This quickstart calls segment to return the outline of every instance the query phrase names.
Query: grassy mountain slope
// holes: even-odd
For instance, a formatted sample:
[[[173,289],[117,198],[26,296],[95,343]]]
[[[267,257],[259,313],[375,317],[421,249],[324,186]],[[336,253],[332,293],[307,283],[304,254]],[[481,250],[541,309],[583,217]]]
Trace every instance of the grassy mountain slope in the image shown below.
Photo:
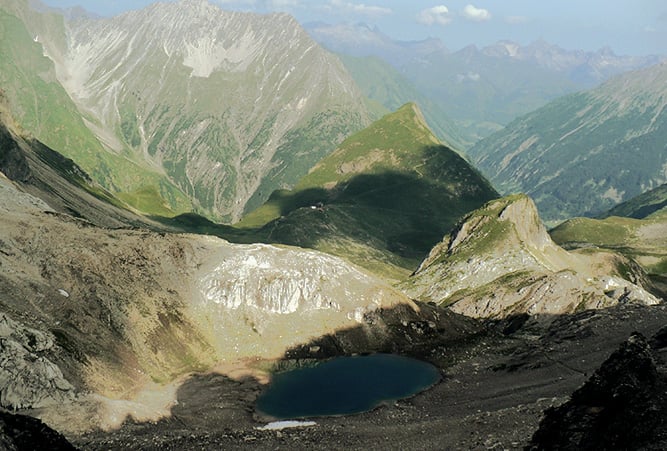
[[[618,216],[641,219],[651,216],[663,215],[667,213],[667,184],[663,184],[656,188],[639,195],[616,206],[601,216],[603,217]]]
[[[317,162],[347,136],[369,124],[370,120],[362,95],[339,60],[312,41],[294,19],[286,14],[258,14],[224,11],[210,2],[172,2],[155,4],[111,18],[77,18],[65,21],[67,39],[63,46],[45,45],[44,50],[55,63],[57,77],[97,136],[118,154],[162,173],[188,196],[197,212],[220,221],[234,222],[246,211],[262,204],[273,190],[291,186]],[[39,39],[53,41],[52,36],[45,37],[36,29]]]
[[[131,208],[95,182],[74,162],[35,139],[22,136],[22,131],[13,118],[8,103],[0,89],[0,171],[25,192],[45,202],[44,209],[82,218],[96,225],[109,228],[128,227],[146,227],[163,230],[162,224],[155,223],[144,217],[130,212]]]
[[[237,226],[258,228],[264,240],[315,248],[341,256],[387,277],[398,279],[408,274],[450,227],[463,215],[497,195],[487,181],[458,154],[440,143],[429,129],[415,104],[407,104],[344,141],[337,150],[317,164],[296,186],[293,191],[275,191],[267,203],[244,218]]]
[[[667,232],[667,185],[663,185],[618,205],[602,215],[600,219],[576,218],[564,222],[550,231],[554,240],[564,246],[571,248],[595,246],[620,252],[641,264],[644,268],[662,287],[667,294]]]
[[[444,143],[454,149],[463,150],[473,143],[469,139],[461,135],[460,131],[453,125],[454,123],[434,101],[422,93],[396,69],[388,63],[377,57],[356,57],[338,54],[359,87],[368,98],[382,105],[389,111],[394,111],[407,102],[415,102],[423,113],[427,123],[436,136]]]
[[[567,252],[552,241],[538,215],[534,203],[526,195],[514,195],[492,201],[465,217],[431,252],[412,277],[398,286],[412,298],[450,306],[454,311],[470,316],[499,318],[520,314],[559,314],[570,313],[583,309],[599,308],[614,305],[619,302],[635,301],[640,303],[655,304],[659,301],[641,287],[650,285],[641,269],[629,259],[613,252],[585,250],[576,252]]]
[[[596,89],[567,96],[515,121],[499,132],[473,146],[467,153],[502,193],[526,192],[534,198],[544,219],[550,223],[576,216],[598,215],[615,205],[665,182],[667,162],[667,64],[663,63],[640,71],[633,72],[610,81]]]

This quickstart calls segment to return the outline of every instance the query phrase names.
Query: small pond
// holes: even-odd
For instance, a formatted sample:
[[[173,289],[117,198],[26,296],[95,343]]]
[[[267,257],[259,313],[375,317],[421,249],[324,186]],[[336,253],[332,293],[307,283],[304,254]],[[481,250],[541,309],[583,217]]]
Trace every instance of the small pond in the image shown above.
[[[268,388],[257,400],[256,408],[259,413],[280,419],[353,414],[371,410],[384,402],[405,398],[420,392],[436,383],[441,378],[438,369],[432,365],[418,360],[390,354],[374,354],[365,356],[339,357],[308,367],[275,374]]]

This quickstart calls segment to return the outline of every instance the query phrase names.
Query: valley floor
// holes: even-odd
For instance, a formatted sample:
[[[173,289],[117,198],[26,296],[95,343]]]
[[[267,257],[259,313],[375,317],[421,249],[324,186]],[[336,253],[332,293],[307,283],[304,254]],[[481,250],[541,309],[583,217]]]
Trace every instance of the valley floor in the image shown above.
[[[262,431],[255,429],[263,425],[253,414],[253,401],[262,389],[261,384],[251,377],[239,382],[219,375],[196,375],[179,390],[178,404],[172,409],[172,418],[153,424],[126,423],[120,430],[108,433],[98,432],[70,438],[75,445],[83,450],[112,449],[456,449],[524,449],[538,427],[544,409],[565,402],[622,343],[636,330],[649,338],[667,324],[667,305],[652,307],[621,305],[613,308],[520,323],[509,326],[508,322],[490,325],[487,333],[456,349],[433,349],[430,355],[422,356],[442,368],[443,381],[431,389],[411,399],[400,401],[360,415],[314,419],[316,426],[278,431]]]

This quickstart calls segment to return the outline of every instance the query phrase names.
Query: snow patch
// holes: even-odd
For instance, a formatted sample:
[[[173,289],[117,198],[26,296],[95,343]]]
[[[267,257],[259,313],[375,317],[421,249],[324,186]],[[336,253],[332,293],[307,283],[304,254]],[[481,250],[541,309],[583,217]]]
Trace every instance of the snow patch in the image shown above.
[[[187,42],[184,44],[185,50],[183,65],[193,69],[192,76],[196,77],[207,78],[215,71],[221,69],[232,71],[243,71],[254,59],[261,49],[261,41],[256,37],[254,33],[249,32],[234,42],[234,44],[227,48],[216,40],[208,37],[202,37],[193,42]]]
[[[231,310],[250,308],[268,313],[281,314],[325,310],[347,314],[349,318],[362,323],[365,314],[384,304],[386,296],[390,296],[390,288],[378,283],[370,277],[339,259],[312,251],[297,251],[260,244],[238,247],[233,253],[223,249],[214,259],[210,268],[204,271],[200,279],[199,289],[205,304],[217,304]]]
[[[272,431],[280,430],[288,428],[309,427],[316,426],[317,423],[310,421],[278,421],[269,423],[264,426],[260,427],[255,427],[256,430],[267,431],[267,430]]]

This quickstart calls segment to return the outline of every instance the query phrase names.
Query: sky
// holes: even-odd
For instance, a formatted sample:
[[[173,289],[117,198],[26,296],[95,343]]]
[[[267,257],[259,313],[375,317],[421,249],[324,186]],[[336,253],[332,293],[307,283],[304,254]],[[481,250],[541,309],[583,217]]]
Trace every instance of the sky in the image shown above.
[[[503,40],[511,40],[524,45],[539,39],[543,39],[566,49],[594,51],[606,46],[610,47],[619,55],[667,54],[667,2],[663,0],[477,0],[392,0],[207,0],[229,10],[239,10],[263,13],[274,11],[289,12],[302,23],[312,22],[365,24],[378,27],[383,33],[397,40],[420,40],[432,37],[440,38],[450,50],[456,50],[471,44],[481,47]],[[130,9],[137,9],[154,2],[152,0],[41,0],[46,4],[57,7],[82,6],[88,10],[106,16],[114,15]]]

